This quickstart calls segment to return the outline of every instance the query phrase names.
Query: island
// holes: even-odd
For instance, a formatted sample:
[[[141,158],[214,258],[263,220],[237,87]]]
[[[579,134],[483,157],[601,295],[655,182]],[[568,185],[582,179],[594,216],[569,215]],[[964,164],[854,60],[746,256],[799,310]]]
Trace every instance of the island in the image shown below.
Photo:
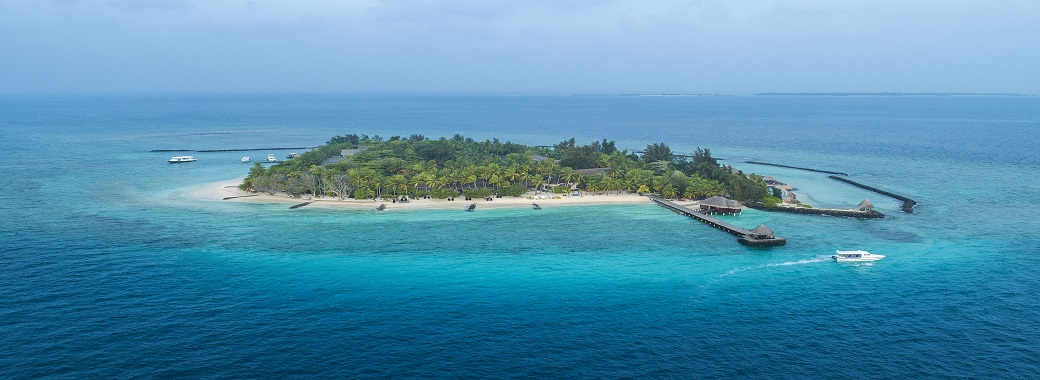
[[[393,203],[427,200],[479,200],[491,203],[506,199],[522,200],[543,199],[560,200],[605,195],[622,196],[652,193],[666,199],[703,199],[723,195],[745,204],[779,205],[782,201],[767,185],[761,176],[744,173],[713,158],[709,149],[698,147],[692,155],[674,154],[666,143],[654,143],[639,151],[618,150],[614,141],[605,139],[581,145],[572,138],[550,146],[529,146],[495,139],[479,141],[457,134],[450,138],[431,139],[419,134],[388,137],[348,134],[333,137],[323,145],[289,160],[268,167],[256,162],[237,188],[245,192],[295,199],[345,201],[378,201]],[[609,203],[605,197],[595,197],[603,201],[586,203]]]

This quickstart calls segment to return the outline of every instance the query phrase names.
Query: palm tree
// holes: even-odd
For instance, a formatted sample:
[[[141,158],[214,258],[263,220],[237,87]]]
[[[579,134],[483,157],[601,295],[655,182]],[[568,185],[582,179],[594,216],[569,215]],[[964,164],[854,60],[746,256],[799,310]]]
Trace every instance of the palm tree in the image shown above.
[[[670,184],[668,184],[662,188],[661,193],[664,198],[674,198],[676,195],[676,189]]]
[[[366,182],[365,178],[363,178],[360,169],[351,169],[346,172],[350,180],[351,185],[355,188],[359,188],[363,186]]]
[[[696,197],[696,191],[692,186],[687,188],[683,194],[683,197],[690,199],[692,199]]]
[[[577,173],[576,171],[569,167],[562,167],[559,178],[566,182],[569,186]]]
[[[541,176],[531,176],[530,181],[531,181],[531,185],[537,189],[542,184],[544,180]]]
[[[560,165],[552,158],[548,158],[543,162],[546,168],[546,173],[548,174],[547,183],[552,183],[552,175],[558,171]]]

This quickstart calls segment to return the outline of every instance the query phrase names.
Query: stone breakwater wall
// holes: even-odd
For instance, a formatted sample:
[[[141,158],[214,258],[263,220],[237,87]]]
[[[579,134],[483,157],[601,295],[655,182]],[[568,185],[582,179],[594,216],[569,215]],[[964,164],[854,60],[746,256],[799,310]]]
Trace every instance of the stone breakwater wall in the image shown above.
[[[861,219],[877,219],[884,218],[885,215],[877,211],[871,210],[863,211],[847,209],[835,209],[813,208],[771,206],[758,204],[748,204],[747,207],[754,209],[765,211],[790,213],[808,215],[825,215],[841,217],[849,217]]]
[[[890,192],[844,178],[832,175],[829,178],[843,182],[877,193],[888,196],[903,202],[902,211],[906,213],[913,213],[913,209],[917,202],[909,198]]]
[[[758,161],[745,161],[745,163],[778,167],[794,169],[815,172],[847,176],[847,173],[831,171],[816,169],[801,167],[791,166],[779,164],[770,163]]]

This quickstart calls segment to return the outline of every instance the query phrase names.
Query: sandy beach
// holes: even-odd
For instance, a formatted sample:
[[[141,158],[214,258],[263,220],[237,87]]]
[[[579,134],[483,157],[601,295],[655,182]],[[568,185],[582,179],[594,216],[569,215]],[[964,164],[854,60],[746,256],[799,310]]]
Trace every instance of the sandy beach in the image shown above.
[[[559,195],[560,199],[555,199],[556,195],[530,192],[523,197],[510,197],[496,198],[492,201],[477,199],[467,201],[460,197],[453,201],[438,199],[423,199],[411,200],[406,203],[393,203],[388,200],[356,200],[352,199],[340,200],[334,197],[310,198],[304,197],[294,198],[283,195],[270,195],[263,193],[250,193],[237,188],[243,179],[239,178],[230,180],[207,183],[189,188],[183,193],[184,197],[207,201],[254,203],[279,203],[289,205],[307,202],[313,202],[305,207],[341,207],[361,209],[374,208],[386,203],[386,208],[403,210],[414,209],[442,209],[463,208],[472,203],[476,203],[479,208],[507,208],[530,207],[532,203],[537,203],[544,208],[565,206],[628,204],[649,204],[653,203],[646,197],[635,194],[585,194],[581,196],[573,196]],[[546,199],[528,199],[528,195],[533,197],[542,196]],[[224,200],[231,197],[240,197]]]

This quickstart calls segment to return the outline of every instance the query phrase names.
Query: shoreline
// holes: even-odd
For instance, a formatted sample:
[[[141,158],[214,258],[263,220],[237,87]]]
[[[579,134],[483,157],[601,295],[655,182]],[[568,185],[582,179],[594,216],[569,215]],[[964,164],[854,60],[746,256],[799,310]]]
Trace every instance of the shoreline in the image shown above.
[[[419,199],[411,200],[407,203],[395,203],[379,200],[356,200],[352,199],[340,200],[334,197],[310,198],[303,197],[295,198],[282,195],[271,195],[264,193],[252,193],[236,188],[243,178],[206,183],[186,188],[182,195],[186,198],[205,201],[266,204],[284,204],[288,206],[311,201],[305,208],[332,208],[373,209],[384,203],[387,210],[462,209],[472,203],[477,204],[477,209],[498,208],[518,208],[531,207],[532,203],[537,203],[543,208],[563,206],[583,206],[633,204],[654,204],[649,198],[636,194],[604,194],[600,195],[588,194],[576,197],[560,194],[560,199],[528,199],[527,196],[534,196],[535,192],[529,192],[523,197],[510,197],[496,198],[492,201],[481,199],[448,201],[443,199]],[[241,197],[224,200],[228,197]],[[538,195],[548,196],[544,193]]]

